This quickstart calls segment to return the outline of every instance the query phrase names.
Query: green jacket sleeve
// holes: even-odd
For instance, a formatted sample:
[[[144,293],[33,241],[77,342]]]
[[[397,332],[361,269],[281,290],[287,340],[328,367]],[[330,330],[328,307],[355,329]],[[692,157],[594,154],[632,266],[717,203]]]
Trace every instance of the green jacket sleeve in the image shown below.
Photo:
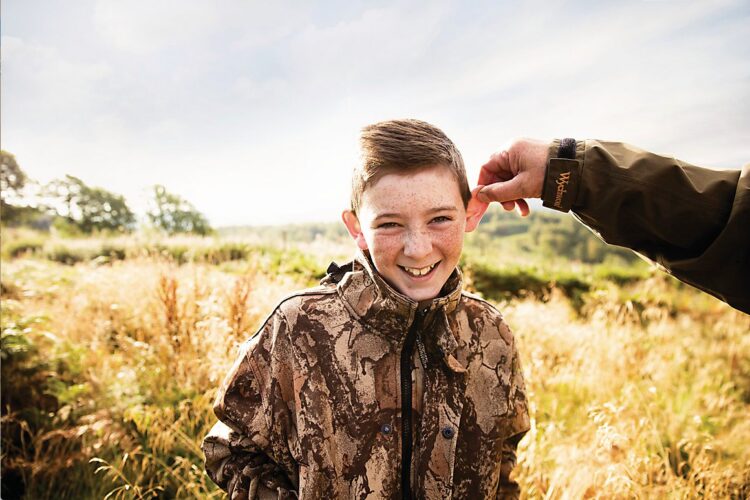
[[[556,173],[548,171],[545,181],[545,202],[552,205],[555,196],[572,197],[572,210],[579,219],[608,243],[629,248],[640,253],[659,264],[677,278],[717,297],[743,312],[750,313],[750,164],[739,170],[713,170],[690,165],[673,158],[661,156],[621,143],[587,140],[576,143],[577,175],[554,179]],[[554,141],[549,152],[554,156],[560,141]],[[567,182],[568,177],[576,182]]]

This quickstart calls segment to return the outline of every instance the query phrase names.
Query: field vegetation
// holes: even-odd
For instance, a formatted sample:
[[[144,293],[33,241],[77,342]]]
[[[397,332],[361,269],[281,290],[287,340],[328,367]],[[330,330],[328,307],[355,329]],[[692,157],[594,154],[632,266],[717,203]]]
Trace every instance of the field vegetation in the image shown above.
[[[164,237],[140,232],[132,235],[65,238],[24,229],[2,230],[2,498],[223,498],[203,471],[199,443],[215,420],[210,405],[240,343],[250,337],[281,296],[317,282],[332,259],[342,264],[354,249],[337,227],[322,225],[317,229],[298,227],[227,231],[208,237]],[[532,428],[521,444],[516,476],[527,498],[748,498],[750,487],[750,317],[665,275],[624,251],[609,250],[587,233],[574,237],[579,225],[568,218],[504,224],[503,213],[491,216],[485,230],[469,238],[462,264],[467,286],[497,304],[519,340],[531,404]]]

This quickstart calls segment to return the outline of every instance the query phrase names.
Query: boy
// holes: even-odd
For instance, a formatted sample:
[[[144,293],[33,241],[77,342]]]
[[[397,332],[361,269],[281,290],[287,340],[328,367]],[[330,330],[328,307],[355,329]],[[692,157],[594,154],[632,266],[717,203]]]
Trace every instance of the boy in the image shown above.
[[[208,475],[234,498],[504,498],[518,496],[518,485],[510,479],[517,443],[529,427],[524,385],[513,336],[497,311],[487,302],[461,291],[461,275],[457,267],[465,231],[475,230],[487,206],[472,198],[460,152],[440,130],[419,120],[381,122],[362,129],[362,162],[354,175],[350,208],[341,217],[360,251],[353,262],[341,267],[332,264],[321,286],[296,293],[280,303],[255,336],[246,342],[218,394],[214,409],[219,420],[203,443]]]

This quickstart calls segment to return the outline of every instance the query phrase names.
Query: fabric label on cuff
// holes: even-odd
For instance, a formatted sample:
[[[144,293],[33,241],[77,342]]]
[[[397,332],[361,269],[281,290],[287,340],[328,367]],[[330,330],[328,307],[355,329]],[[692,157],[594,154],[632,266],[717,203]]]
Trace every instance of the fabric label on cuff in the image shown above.
[[[544,183],[542,198],[543,198],[543,206],[564,212],[568,212],[571,208],[576,197],[578,189],[579,175],[579,161],[575,160],[559,158],[551,158],[548,162]]]

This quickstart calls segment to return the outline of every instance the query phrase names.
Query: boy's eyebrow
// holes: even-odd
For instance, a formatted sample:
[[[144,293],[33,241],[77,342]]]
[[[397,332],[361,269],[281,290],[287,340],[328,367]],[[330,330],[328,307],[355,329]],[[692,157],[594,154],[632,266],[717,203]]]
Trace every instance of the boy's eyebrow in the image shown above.
[[[426,213],[430,214],[438,212],[449,211],[458,211],[457,207],[450,205],[445,205],[447,206],[434,207],[426,211]],[[396,217],[402,216],[400,213],[390,212],[379,214],[373,219],[376,220],[383,218]]]

